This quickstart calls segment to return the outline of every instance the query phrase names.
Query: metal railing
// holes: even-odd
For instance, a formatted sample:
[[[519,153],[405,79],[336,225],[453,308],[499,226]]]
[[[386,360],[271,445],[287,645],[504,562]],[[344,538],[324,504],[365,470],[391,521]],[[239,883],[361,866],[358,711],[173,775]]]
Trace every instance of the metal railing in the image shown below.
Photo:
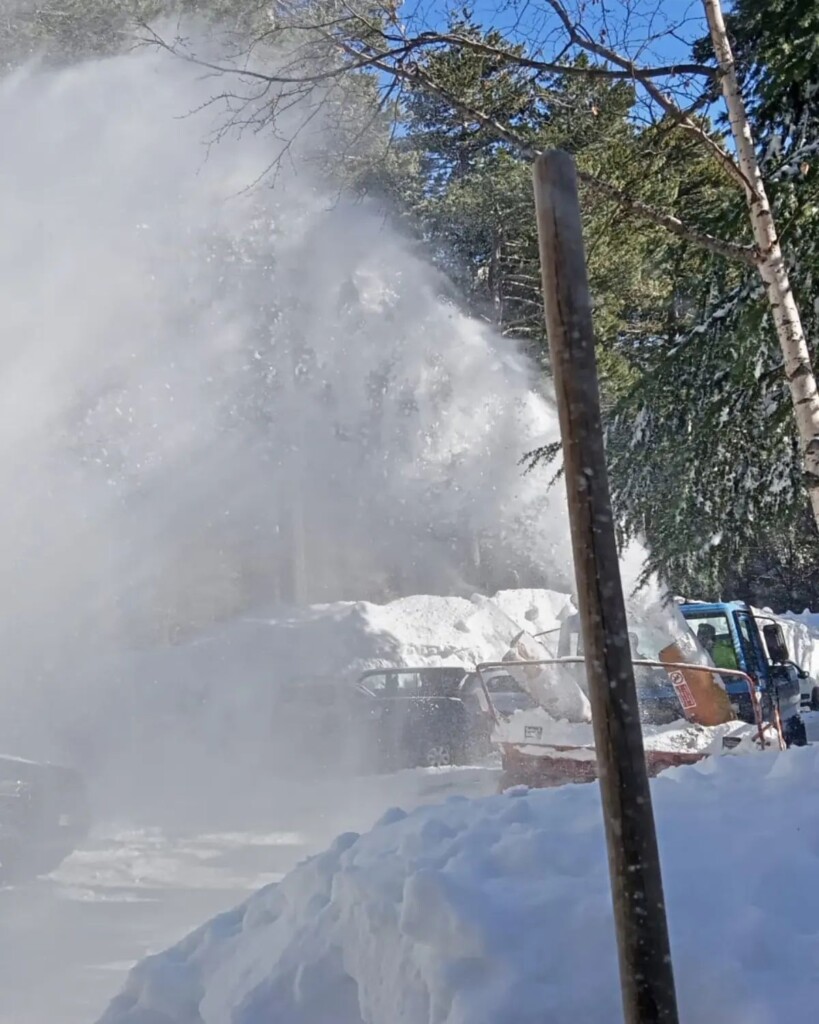
[[[744,680],[748,689],[760,743],[763,748],[767,745],[764,734],[765,728],[757,685],[750,675],[740,670],[728,669],[718,669],[698,664],[679,662],[665,662],[647,659],[636,659],[631,662],[633,666],[656,668],[669,672],[683,672],[688,669],[720,676],[727,676]],[[503,668],[508,672],[511,666],[540,666],[585,664],[586,659],[582,655],[541,659],[523,659],[500,662],[486,662],[476,665],[476,672],[491,715],[497,725],[500,719],[492,701],[490,693],[483,675],[484,670]],[[781,751],[786,748],[781,722],[777,710],[774,705],[773,714],[773,723]],[[672,684],[676,686],[673,680],[670,676]]]

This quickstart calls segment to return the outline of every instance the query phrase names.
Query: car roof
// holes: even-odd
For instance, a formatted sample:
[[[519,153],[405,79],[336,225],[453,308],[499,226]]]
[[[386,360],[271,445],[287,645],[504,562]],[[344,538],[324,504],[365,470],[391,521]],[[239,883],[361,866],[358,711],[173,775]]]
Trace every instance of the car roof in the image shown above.
[[[392,674],[431,673],[441,673],[439,674],[459,672],[463,675],[468,675],[468,670],[462,666],[458,665],[442,665],[434,666],[427,665],[423,666],[405,667],[407,666],[386,666],[367,670],[359,676],[359,681],[375,675]]]

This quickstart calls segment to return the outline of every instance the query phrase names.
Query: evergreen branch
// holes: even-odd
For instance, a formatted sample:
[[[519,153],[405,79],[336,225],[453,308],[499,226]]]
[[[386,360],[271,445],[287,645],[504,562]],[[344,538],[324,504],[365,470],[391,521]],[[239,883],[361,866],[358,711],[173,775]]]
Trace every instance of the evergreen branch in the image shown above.
[[[458,33],[445,33],[426,31],[413,38],[412,45],[419,46],[443,44],[462,48],[545,74],[550,74],[619,80],[630,80],[635,78],[639,80],[680,75],[697,75],[715,79],[718,75],[716,69],[705,64],[689,63],[634,69],[628,68],[613,69],[599,66],[587,67],[559,62],[548,62],[525,56]]]
[[[577,172],[579,180],[592,189],[614,200],[624,209],[643,219],[650,221],[689,242],[733,261],[756,267],[758,260],[757,249],[751,245],[743,245],[725,240],[706,232],[702,232],[690,227],[674,215],[666,213],[632,196],[598,177],[578,168]]]

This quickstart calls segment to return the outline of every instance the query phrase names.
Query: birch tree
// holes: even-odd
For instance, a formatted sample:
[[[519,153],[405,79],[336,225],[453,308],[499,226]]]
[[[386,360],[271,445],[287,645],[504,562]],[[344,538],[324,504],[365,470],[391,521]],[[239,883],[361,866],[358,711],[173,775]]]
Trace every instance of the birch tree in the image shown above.
[[[738,78],[720,0],[703,0],[711,37],[720,72],[720,84],[726,107],[754,237],[758,272],[764,283],[783,358],[784,370],[794,408],[794,414],[803,452],[805,480],[815,520],[819,523],[819,399],[810,351],[793,291],[756,152],[756,148]]]

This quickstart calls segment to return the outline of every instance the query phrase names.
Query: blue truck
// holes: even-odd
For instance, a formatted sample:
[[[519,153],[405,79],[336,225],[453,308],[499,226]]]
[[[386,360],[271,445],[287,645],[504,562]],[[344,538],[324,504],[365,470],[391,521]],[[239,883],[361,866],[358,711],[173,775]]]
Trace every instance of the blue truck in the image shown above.
[[[756,617],[751,609],[742,601],[712,603],[690,602],[677,606],[688,626],[717,668],[743,671],[754,681],[765,719],[771,720],[775,708],[779,713],[787,746],[801,746],[807,743],[805,724],[801,716],[802,698],[802,681],[808,678],[806,673],[792,661],[781,627],[776,621]],[[659,725],[680,718],[682,710],[675,690],[665,670],[638,666],[635,671],[638,699],[644,721]],[[738,719],[753,723],[755,718],[746,680],[723,675],[723,682],[734,712]],[[578,615],[563,620],[557,652],[559,656],[583,655]],[[638,634],[629,633],[634,660],[656,657],[656,653],[640,652]]]
[[[758,619],[744,601],[681,604],[679,608],[688,625],[717,668],[740,670],[752,678],[757,685],[765,717],[770,719],[774,709],[778,709],[786,744],[800,746],[807,744],[805,726],[801,715],[802,681],[808,675],[792,661],[781,627],[773,620]],[[750,722],[754,720],[751,698],[746,682],[726,675],[722,680],[737,718]]]

